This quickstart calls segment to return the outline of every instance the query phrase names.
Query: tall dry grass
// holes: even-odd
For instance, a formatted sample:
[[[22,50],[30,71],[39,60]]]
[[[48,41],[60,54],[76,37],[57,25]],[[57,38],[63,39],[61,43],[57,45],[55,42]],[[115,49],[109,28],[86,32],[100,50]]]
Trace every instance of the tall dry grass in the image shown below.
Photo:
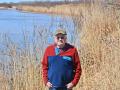
[[[33,33],[32,40],[32,41],[29,40],[30,38],[28,34],[30,33],[26,32],[23,32],[23,38],[24,36],[23,42],[19,45],[9,37],[8,38],[9,34],[1,35],[1,43],[4,48],[1,47],[0,50],[0,58],[2,62],[0,64],[0,90],[45,90],[45,89],[42,78],[41,69],[41,61],[40,61],[43,55],[44,50],[47,45],[47,35],[50,35],[50,32],[44,28],[43,29],[35,26],[34,29],[35,29]],[[4,58],[3,60],[1,59]],[[22,44],[22,48],[21,46]]]
[[[120,26],[119,19],[120,21],[119,14],[119,10],[116,10],[116,8],[107,6],[100,3],[96,3],[94,4],[90,4],[92,5],[88,8],[83,8],[81,12],[80,10],[81,15],[77,18],[81,18],[79,19],[76,18],[78,17],[72,18],[78,23],[77,28],[77,32],[80,33],[80,43],[80,47],[79,47],[81,62],[83,71],[82,74],[80,81],[78,85],[74,90],[119,90],[120,88],[120,67],[119,63],[120,57]]]
[[[119,12],[113,7],[107,7],[102,4],[98,3],[91,3],[89,6],[85,4],[83,6],[79,6],[77,7],[76,11],[71,8],[70,9],[71,18],[72,18],[75,25],[74,30],[75,28],[75,32],[74,35],[75,35],[73,44],[77,47],[80,55],[80,57],[82,68],[82,75],[80,80],[78,84],[74,90],[119,90],[120,88],[120,67],[119,63],[120,53],[120,39]],[[27,33],[24,33],[24,48],[19,47],[19,45],[15,44],[13,40],[12,42],[5,34],[5,36],[2,41],[4,42],[3,45],[7,48],[3,49],[0,49],[0,54],[4,56],[6,59],[6,57],[11,60],[6,67],[4,64],[0,64],[1,69],[0,72],[0,90],[46,90],[48,89],[44,86],[41,73],[40,60],[42,57],[45,46],[47,42],[45,38],[49,35],[50,32],[49,32],[44,29],[42,30],[38,30],[38,32],[34,32],[33,36],[36,38],[33,40],[32,45],[27,41],[28,39]],[[78,15],[76,16],[75,12],[76,13],[77,11]],[[5,71],[6,68],[8,72]]]
[[[52,5],[48,7],[41,6],[37,6],[23,5],[17,5],[16,7],[18,10],[31,12],[44,13],[52,14],[67,15],[71,15],[71,8],[73,12],[74,11],[75,16],[76,15],[80,14],[78,12],[78,10],[84,7],[84,3],[79,3],[81,4],[68,4],[56,5],[52,6]],[[86,3],[85,7],[89,7],[89,4]]]

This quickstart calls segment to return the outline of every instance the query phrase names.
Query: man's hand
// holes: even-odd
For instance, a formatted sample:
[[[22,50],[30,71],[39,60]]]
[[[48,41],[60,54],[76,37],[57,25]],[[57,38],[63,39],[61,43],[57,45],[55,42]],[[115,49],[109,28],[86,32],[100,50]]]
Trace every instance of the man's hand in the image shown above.
[[[51,86],[53,85],[49,82],[47,82],[46,86],[49,88],[53,87]]]
[[[67,89],[71,89],[75,86],[71,83],[68,83],[67,85]]]

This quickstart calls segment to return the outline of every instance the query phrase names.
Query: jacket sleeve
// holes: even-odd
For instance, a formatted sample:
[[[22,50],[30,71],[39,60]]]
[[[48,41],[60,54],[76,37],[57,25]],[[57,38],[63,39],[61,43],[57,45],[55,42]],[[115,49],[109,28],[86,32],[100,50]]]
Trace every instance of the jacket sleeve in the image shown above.
[[[48,56],[47,52],[48,54],[48,49],[46,49],[43,56],[42,63],[42,74],[45,85],[47,84],[48,80]]]
[[[77,50],[78,49],[75,49],[74,60],[74,69],[75,73],[74,78],[72,82],[73,85],[76,86],[80,78],[82,72],[81,65],[79,57]]]

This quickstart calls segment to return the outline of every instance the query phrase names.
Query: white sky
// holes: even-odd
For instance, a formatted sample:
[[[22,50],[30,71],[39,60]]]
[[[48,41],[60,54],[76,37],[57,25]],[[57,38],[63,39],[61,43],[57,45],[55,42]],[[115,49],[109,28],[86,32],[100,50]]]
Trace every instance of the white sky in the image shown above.
[[[65,1],[63,0],[0,0],[0,3],[7,2],[15,2],[28,1]]]

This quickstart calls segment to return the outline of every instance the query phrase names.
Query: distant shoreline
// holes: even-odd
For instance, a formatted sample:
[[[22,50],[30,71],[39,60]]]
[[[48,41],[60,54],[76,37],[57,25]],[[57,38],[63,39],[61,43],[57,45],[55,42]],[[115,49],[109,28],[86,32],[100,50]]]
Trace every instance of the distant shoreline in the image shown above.
[[[80,13],[81,9],[86,8],[88,8],[90,4],[81,3],[79,4],[66,4],[51,6],[48,7],[44,6],[37,6],[23,5],[16,6],[16,9],[21,11],[25,11],[35,13],[42,13],[54,15],[61,15],[70,16],[77,15],[77,17]]]
[[[0,8],[0,10],[15,10],[17,9],[11,8]]]
[[[0,7],[0,10],[7,9],[6,7]]]
[[[14,9],[24,12],[39,13],[47,14],[56,15],[72,16],[79,16],[80,14],[83,10],[83,8],[85,12],[85,9],[91,8],[90,7],[91,4],[89,3],[42,3],[44,4],[40,3],[31,3],[31,4],[29,3],[27,4],[18,4],[14,5],[14,4],[10,6],[6,6],[8,5],[0,7],[0,10],[10,9]]]
[[[32,2],[28,1],[29,2],[25,1],[27,2],[12,3],[0,3],[0,9],[14,9],[22,11],[32,12],[35,13],[33,12],[37,13],[41,13],[56,14],[67,14],[68,12],[68,8],[71,8],[68,6],[74,5],[74,6],[81,3],[80,1],[71,1],[73,2],[69,1],[58,1],[50,2],[48,1],[44,2],[36,1]],[[67,11],[66,9],[67,7]]]

